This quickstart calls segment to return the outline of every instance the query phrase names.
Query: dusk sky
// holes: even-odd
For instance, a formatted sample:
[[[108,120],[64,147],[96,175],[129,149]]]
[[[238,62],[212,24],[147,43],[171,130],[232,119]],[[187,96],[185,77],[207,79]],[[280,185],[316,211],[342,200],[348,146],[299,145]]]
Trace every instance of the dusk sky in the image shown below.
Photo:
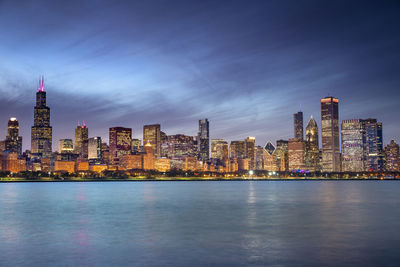
[[[142,139],[143,124],[161,123],[161,129],[169,135],[179,133],[194,135],[198,132],[198,119],[208,118],[210,122],[210,137],[230,140],[242,140],[248,136],[255,136],[258,146],[272,140],[293,138],[293,113],[303,109],[305,125],[312,114],[320,127],[320,98],[330,95],[339,98],[339,119],[364,118],[374,117],[383,122],[384,145],[392,139],[400,141],[399,117],[400,113],[400,1],[184,1],[0,1],[0,138],[5,139],[8,117],[17,117],[20,123],[24,149],[30,149],[30,129],[33,124],[33,109],[39,76],[44,75],[48,105],[51,109],[51,123],[53,127],[53,149],[57,148],[58,138],[74,138],[74,129],[79,121],[86,121],[89,128],[89,136],[100,136],[108,142],[108,127],[121,126],[133,128],[133,136]]]

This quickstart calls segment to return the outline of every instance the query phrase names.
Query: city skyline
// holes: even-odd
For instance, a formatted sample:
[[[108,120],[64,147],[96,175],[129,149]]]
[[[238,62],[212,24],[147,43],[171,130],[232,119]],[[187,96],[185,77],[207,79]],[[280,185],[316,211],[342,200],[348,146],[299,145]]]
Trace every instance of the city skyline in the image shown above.
[[[6,136],[6,123],[10,117],[17,117],[21,125],[20,132],[24,142],[23,150],[27,149],[32,118],[31,110],[34,93],[32,89],[39,75],[45,75],[49,95],[48,102],[52,109],[53,140],[73,138],[77,121],[86,120],[93,136],[100,136],[107,141],[108,125],[117,125],[133,128],[133,138],[141,138],[143,125],[159,123],[167,133],[180,133],[194,136],[197,132],[197,120],[204,117],[210,119],[210,139],[241,140],[248,136],[255,136],[258,146],[269,140],[288,139],[292,137],[292,125],[287,116],[300,110],[300,104],[306,121],[312,114],[318,123],[320,118],[318,101],[329,94],[341,99],[340,121],[345,119],[374,117],[385,123],[383,137],[385,145],[393,138],[399,143],[397,99],[400,95],[399,60],[400,34],[397,26],[399,5],[395,2],[357,4],[345,2],[325,3],[310,1],[292,7],[292,3],[272,3],[256,2],[249,5],[234,1],[227,5],[222,2],[172,2],[170,13],[163,13],[162,2],[108,4],[99,1],[96,7],[71,1],[62,8],[48,0],[21,4],[24,8],[18,8],[14,1],[2,1],[0,5],[0,29],[6,37],[0,45],[0,91],[3,96],[0,101],[0,137]],[[20,21],[20,16],[29,21],[29,25]],[[53,142],[54,151],[58,142]]]

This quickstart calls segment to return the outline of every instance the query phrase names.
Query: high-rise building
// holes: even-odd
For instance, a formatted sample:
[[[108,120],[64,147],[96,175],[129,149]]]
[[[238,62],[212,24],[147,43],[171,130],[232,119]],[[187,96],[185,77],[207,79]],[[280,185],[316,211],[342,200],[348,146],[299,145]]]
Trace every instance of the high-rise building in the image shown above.
[[[73,140],[71,139],[60,139],[58,145],[58,152],[61,153],[73,153]]]
[[[197,140],[198,150],[198,154],[199,160],[203,161],[203,162],[208,160],[210,158],[209,153],[210,148],[209,139],[209,123],[208,119],[203,119],[199,120],[199,128]]]
[[[42,76],[41,82],[39,79],[39,86],[37,90],[36,97],[36,105],[34,108],[34,126],[32,126],[31,139],[31,153],[35,156],[39,158],[45,157],[50,157],[52,152],[52,128],[50,125],[50,108],[46,106],[46,94],[44,86],[44,79]]]
[[[338,111],[339,100],[334,97],[326,97],[321,100],[321,124],[322,146],[322,171],[327,172],[339,172],[341,167],[340,161],[339,138],[339,109]]]
[[[221,162],[225,162],[228,158],[228,143],[222,139],[212,139],[211,142],[211,158],[219,160]]]
[[[80,158],[84,159],[88,159],[88,129],[84,122],[81,126],[79,122],[78,125],[76,129],[75,130],[75,134],[74,153],[79,154]]]
[[[22,138],[19,134],[19,124],[17,119],[13,117],[9,119],[8,124],[8,129],[6,138],[5,143],[5,150],[10,153],[14,153],[13,152],[18,154],[18,156],[21,156],[22,152]]]
[[[378,171],[383,170],[383,157],[384,159],[383,150],[382,124],[375,119],[369,119],[364,119],[365,135],[365,140],[366,144],[365,148],[366,158],[366,171]]]
[[[130,128],[118,127],[113,127],[109,129],[109,147],[110,159],[110,163],[114,164],[118,164],[120,156],[123,155],[128,155],[131,153],[132,139],[132,129]]]
[[[288,145],[288,149],[289,169],[292,170],[303,170],[305,167],[305,163],[304,159],[305,153],[305,143],[303,140],[296,138],[292,138],[294,139],[289,139]]]
[[[264,148],[261,146],[256,146],[255,159],[256,164],[255,169],[258,170],[264,170]]]
[[[294,114],[293,113],[294,121],[294,138],[299,138],[297,139],[303,140],[304,139],[303,130],[303,112],[300,111]]]
[[[140,139],[132,139],[132,153],[135,154],[142,152],[142,148],[141,141]]]
[[[163,144],[167,144],[167,149],[166,156],[169,158],[173,158],[196,157],[197,153],[195,144],[196,142],[195,137],[182,134],[175,134],[177,135],[172,135],[168,136],[168,141]]]
[[[348,120],[343,120],[341,126],[342,152],[342,172],[361,172],[365,170],[365,150],[364,152],[365,144],[365,133],[364,124],[363,120],[359,119],[352,119]]]
[[[160,124],[155,124],[153,125],[144,125],[143,130],[143,140],[144,144],[149,143],[150,143],[153,149],[155,157],[159,157],[161,154],[161,137]]]
[[[232,159],[237,158],[235,159],[240,159],[245,158],[245,142],[243,141],[231,141],[229,149],[230,158]]]
[[[264,147],[264,170],[271,171],[278,171],[279,169],[277,165],[277,158],[276,149],[274,145],[269,141],[268,141]]]
[[[100,160],[102,157],[102,142],[101,137],[93,137],[88,139],[88,159],[91,160]]]
[[[245,157],[249,159],[249,168],[251,169],[255,169],[255,137],[247,137],[245,140]]]
[[[319,160],[320,156],[318,136],[318,127],[316,122],[312,115],[311,117],[307,124],[306,129],[306,144],[305,159],[305,163],[306,169],[307,169],[314,172],[319,170]]]
[[[387,171],[391,171],[395,172],[396,171],[400,171],[400,155],[399,146],[393,139],[389,144],[385,146],[384,152],[385,156],[385,170]]]
[[[277,167],[279,171],[287,171],[289,170],[288,151],[288,141],[286,140],[277,140],[276,143],[276,149],[275,153],[276,155]]]

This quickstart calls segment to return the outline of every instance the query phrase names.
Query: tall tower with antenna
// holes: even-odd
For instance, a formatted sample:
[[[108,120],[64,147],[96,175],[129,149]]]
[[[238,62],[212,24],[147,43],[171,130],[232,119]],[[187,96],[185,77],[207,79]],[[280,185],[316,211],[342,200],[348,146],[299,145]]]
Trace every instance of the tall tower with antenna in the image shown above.
[[[44,85],[44,77],[42,76],[39,80],[39,85],[36,94],[36,105],[34,108],[34,126],[32,126],[31,135],[31,152],[35,157],[40,158],[47,158],[51,156],[52,150],[52,128],[50,125],[50,108],[46,104],[46,93]]]

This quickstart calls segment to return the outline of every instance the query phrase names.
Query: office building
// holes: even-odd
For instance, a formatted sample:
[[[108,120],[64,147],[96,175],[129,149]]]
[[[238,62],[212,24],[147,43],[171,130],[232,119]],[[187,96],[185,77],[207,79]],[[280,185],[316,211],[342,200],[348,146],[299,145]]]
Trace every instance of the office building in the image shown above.
[[[255,169],[255,137],[247,137],[245,140],[245,157],[249,159],[249,168],[251,169]]]
[[[365,138],[366,146],[365,144],[366,162],[366,171],[379,171],[383,170],[383,160],[384,158],[383,149],[382,122],[377,122],[377,120],[369,118],[364,120],[365,134]]]
[[[58,143],[58,152],[61,153],[72,153],[74,152],[73,147],[73,140],[71,139],[60,139]]]
[[[78,125],[76,129],[75,130],[75,135],[74,152],[79,155],[80,158],[84,159],[88,159],[88,129],[84,122],[81,126],[79,122]]]
[[[34,108],[34,125],[31,130],[31,152],[35,157],[42,158],[50,157],[52,152],[52,128],[50,125],[50,108],[46,106],[46,93],[44,85],[44,77],[39,82],[39,86],[37,90],[36,97],[36,105]]]
[[[288,146],[288,154],[289,166],[289,170],[304,170],[305,168],[305,163],[304,159],[305,153],[305,143],[304,141],[297,138],[292,138],[294,139],[289,139]]]
[[[294,114],[293,113],[294,121],[294,138],[296,138],[302,140],[303,140],[304,136],[303,133],[303,112],[300,111]]]
[[[18,154],[18,156],[21,156],[22,152],[22,138],[19,134],[19,124],[17,119],[13,117],[11,118],[10,118],[8,122],[8,126],[7,135],[5,141],[5,150],[9,153],[14,153],[14,152]]]
[[[161,137],[160,124],[154,124],[152,125],[144,125],[143,130],[143,143],[145,144],[149,143],[152,147],[154,152],[155,157],[160,157],[161,153]]]
[[[384,152],[385,158],[385,170],[387,171],[391,171],[395,172],[396,171],[400,171],[400,155],[399,146],[393,139],[389,144],[385,146]]]
[[[209,139],[209,123],[208,119],[203,119],[199,120],[199,129],[197,139],[198,153],[198,159],[204,162],[208,160],[210,158],[209,153],[210,148]]]
[[[352,119],[348,120],[343,120],[341,126],[342,152],[342,172],[361,172],[365,170],[365,150],[364,152],[365,144],[365,133],[364,124],[363,120],[359,119]]]
[[[99,164],[102,157],[102,142],[101,137],[93,137],[88,139],[88,159],[93,161],[97,161]]]
[[[132,129],[130,128],[118,127],[113,127],[109,129],[109,151],[110,155],[109,158],[109,162],[112,164],[118,164],[118,163],[120,156],[124,155],[128,155],[131,153],[132,147]]]
[[[306,141],[305,146],[306,144],[305,159],[305,168],[312,172],[319,171],[320,161],[319,163],[320,155],[319,146],[318,131],[318,127],[316,122],[312,115],[311,117],[307,124],[306,129]]]
[[[321,128],[322,150],[322,161],[321,163],[322,171],[327,172],[339,172],[341,168],[340,159],[339,136],[339,100],[334,97],[326,97],[321,100]]]

